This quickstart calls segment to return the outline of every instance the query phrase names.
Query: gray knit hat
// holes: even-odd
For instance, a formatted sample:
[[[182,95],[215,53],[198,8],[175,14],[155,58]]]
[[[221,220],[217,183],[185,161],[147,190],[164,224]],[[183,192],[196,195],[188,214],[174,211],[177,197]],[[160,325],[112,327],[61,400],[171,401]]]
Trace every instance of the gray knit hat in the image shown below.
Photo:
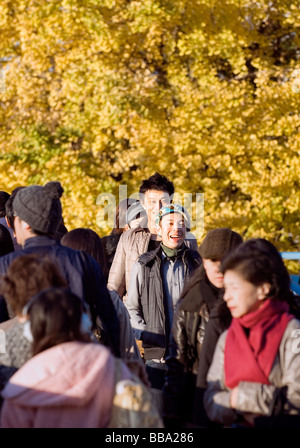
[[[240,234],[231,230],[230,228],[217,228],[208,232],[208,233],[199,247],[199,252],[202,257],[206,259],[216,260],[220,260],[226,253],[232,250],[244,241]]]
[[[21,189],[16,195],[13,201],[13,208],[17,216],[28,224],[29,224],[32,229],[46,234],[55,232],[62,219],[62,209],[60,199],[64,190],[59,182],[48,182],[45,186],[34,185]]]

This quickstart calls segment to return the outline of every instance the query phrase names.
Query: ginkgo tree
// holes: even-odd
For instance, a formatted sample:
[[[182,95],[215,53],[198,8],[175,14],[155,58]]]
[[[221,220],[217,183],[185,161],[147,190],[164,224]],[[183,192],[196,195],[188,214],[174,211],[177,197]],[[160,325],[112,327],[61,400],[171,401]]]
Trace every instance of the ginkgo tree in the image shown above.
[[[9,192],[18,185],[41,184],[54,179],[60,180],[65,190],[63,197],[64,218],[68,228],[83,226],[91,227],[101,235],[110,232],[99,197],[108,192],[118,200],[119,186],[126,185],[129,196],[138,191],[140,181],[157,171],[165,174],[173,181],[178,195],[189,193],[195,199],[197,194],[203,194],[205,212],[196,217],[205,225],[196,225],[195,232],[200,243],[205,231],[218,226],[229,226],[246,237],[259,236],[270,239],[281,250],[300,250],[299,232],[300,94],[296,87],[300,77],[300,26],[299,5],[296,0],[267,1],[223,0],[2,0],[0,12],[0,63],[1,67],[0,104],[0,154],[1,188]]]

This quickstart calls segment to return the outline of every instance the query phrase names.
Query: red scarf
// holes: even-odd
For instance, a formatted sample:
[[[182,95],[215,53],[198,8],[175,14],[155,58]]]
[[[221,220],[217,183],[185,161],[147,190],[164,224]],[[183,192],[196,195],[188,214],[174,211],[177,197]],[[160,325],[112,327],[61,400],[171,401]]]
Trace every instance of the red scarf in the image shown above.
[[[279,348],[282,337],[288,323],[294,317],[288,313],[289,308],[287,303],[280,301],[270,299],[266,299],[260,308],[239,318],[233,318],[226,337],[224,358],[225,380],[227,387],[232,388],[237,387],[240,381],[258,382],[264,384],[270,384],[268,378],[273,364]],[[245,329],[249,329],[249,336],[246,335]]]

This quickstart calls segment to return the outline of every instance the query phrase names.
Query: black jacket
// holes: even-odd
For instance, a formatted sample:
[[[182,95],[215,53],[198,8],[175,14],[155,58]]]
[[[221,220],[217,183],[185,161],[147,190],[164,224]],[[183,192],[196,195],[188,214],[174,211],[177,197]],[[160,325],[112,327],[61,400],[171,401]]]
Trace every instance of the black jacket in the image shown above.
[[[0,275],[5,274],[10,263],[19,256],[34,253],[50,256],[60,268],[69,286],[70,290],[87,303],[88,303],[95,328],[101,333],[100,341],[111,348],[114,353],[119,357],[119,323],[117,315],[106,286],[105,280],[100,265],[89,255],[83,251],[74,250],[68,247],[61,245],[60,242],[47,236],[35,236],[26,240],[24,248],[18,251],[10,253],[0,258]]]
[[[185,290],[177,306],[173,321],[172,332],[170,338],[169,351],[169,355],[166,359],[167,365],[166,381],[164,387],[164,415],[169,418],[179,419],[182,422],[190,421],[194,420],[193,414],[197,375],[199,368],[199,360],[202,367],[202,357],[207,364],[203,367],[202,372],[209,367],[207,361],[212,357],[216,343],[215,336],[221,332],[227,324],[223,324],[223,317],[220,321],[215,319],[214,333],[208,338],[206,334],[208,329],[211,315],[223,301],[223,290],[215,287],[208,281],[203,265],[194,274],[190,284]]]
[[[140,299],[145,323],[146,321],[146,329],[142,335],[142,339],[145,359],[162,358],[165,354],[168,343],[170,331],[167,326],[165,315],[165,307],[162,280],[161,277],[161,246],[157,249],[143,254],[138,260],[143,268],[143,280],[142,295]],[[188,248],[183,252],[182,260],[186,267],[186,280],[191,274],[200,264],[201,258],[198,252]]]

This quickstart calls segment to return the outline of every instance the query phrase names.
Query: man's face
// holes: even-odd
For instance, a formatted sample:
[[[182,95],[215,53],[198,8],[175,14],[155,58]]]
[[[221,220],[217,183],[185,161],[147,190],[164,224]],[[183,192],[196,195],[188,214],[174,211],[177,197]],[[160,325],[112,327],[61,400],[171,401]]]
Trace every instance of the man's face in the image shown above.
[[[168,193],[169,192],[154,190],[147,190],[143,198],[142,199],[142,203],[146,211],[148,219],[148,229],[155,227],[155,222],[156,216],[161,207],[170,203],[170,197]]]
[[[184,219],[180,213],[172,213],[167,215],[166,215],[161,219],[159,228],[161,233],[162,243],[166,246],[172,249],[176,249],[180,247],[183,243],[186,235],[186,227]]]

